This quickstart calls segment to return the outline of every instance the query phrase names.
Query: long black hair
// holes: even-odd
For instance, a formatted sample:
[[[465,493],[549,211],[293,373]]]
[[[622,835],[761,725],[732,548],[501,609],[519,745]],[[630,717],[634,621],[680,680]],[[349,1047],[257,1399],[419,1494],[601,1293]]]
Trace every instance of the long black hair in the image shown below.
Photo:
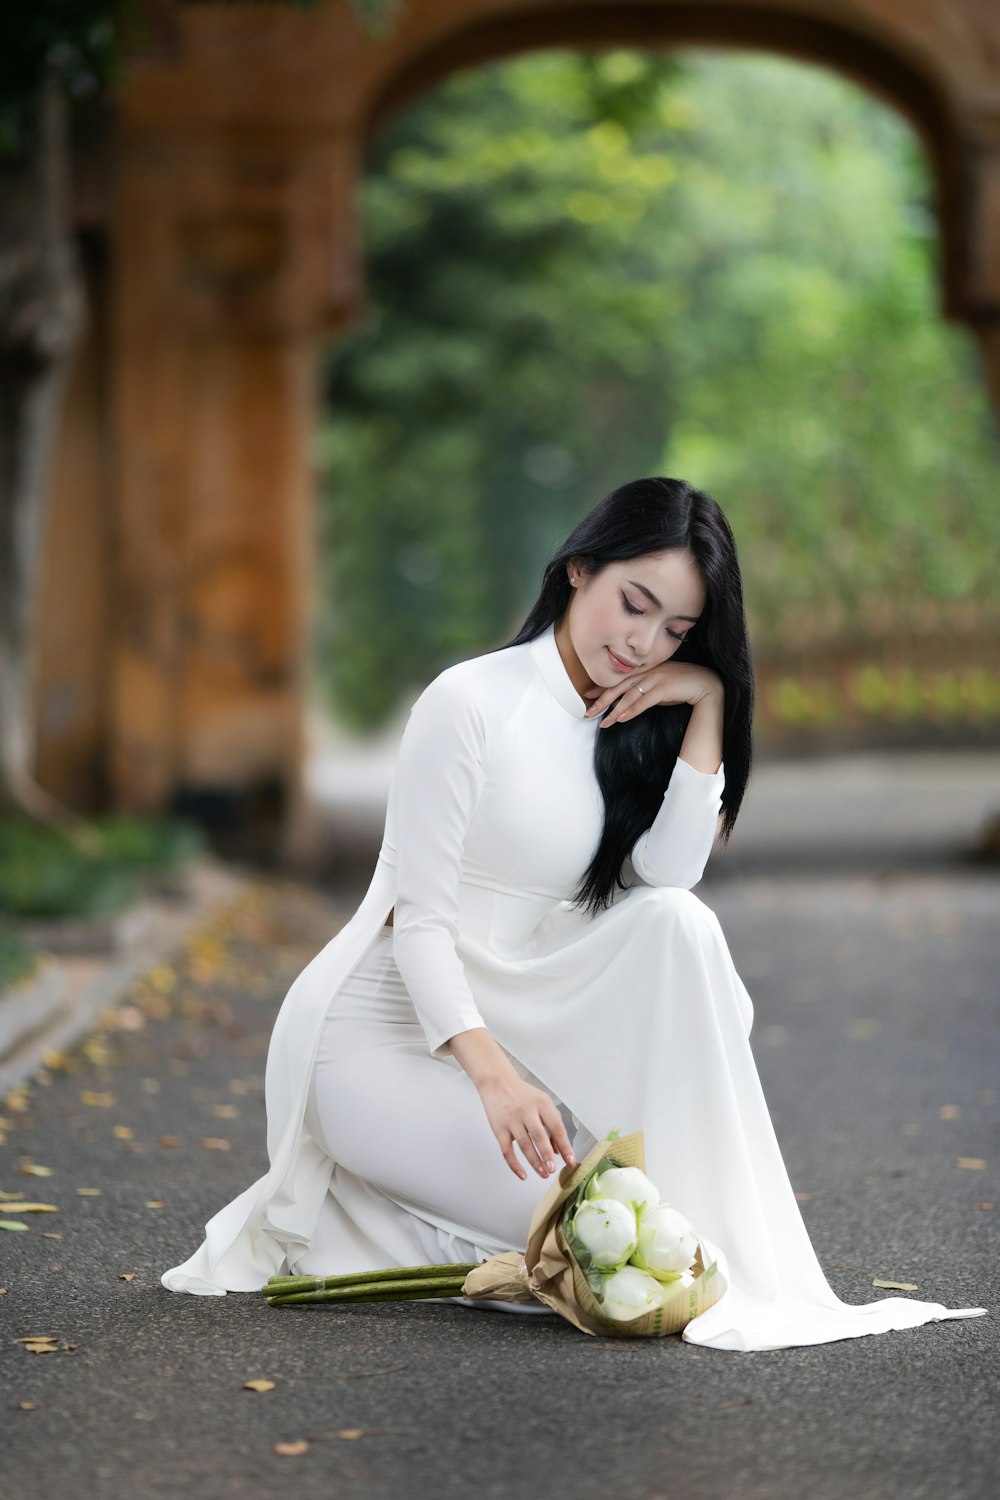
[[[727,843],[744,796],[752,761],[751,725],[756,691],[735,538],[721,508],[711,496],[682,480],[658,476],[630,481],[607,494],[577,525],[547,563],[538,596],[519,632],[498,651],[532,640],[561,619],[573,594],[566,563],[576,557],[586,572],[595,576],[609,563],[673,549],[688,550],[699,569],[706,589],[706,606],[670,659],[704,665],[717,673],[724,685],[723,761],[725,766],[720,843]],[[573,897],[593,915],[610,904],[617,889],[624,889],[623,864],[640,835],[651,826],[671,777],[692,710],[691,704],[661,704],[595,735],[595,771],[604,802],[604,826],[599,846]]]

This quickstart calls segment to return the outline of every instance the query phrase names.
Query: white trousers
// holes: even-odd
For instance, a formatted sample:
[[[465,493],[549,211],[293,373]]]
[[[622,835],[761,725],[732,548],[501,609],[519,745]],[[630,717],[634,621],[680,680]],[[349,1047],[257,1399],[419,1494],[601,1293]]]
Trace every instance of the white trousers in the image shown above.
[[[505,1249],[524,1249],[533,1211],[556,1177],[541,1178],[529,1164],[525,1180],[518,1179],[504,1160],[476,1087],[455,1058],[433,1057],[392,954],[392,931],[387,927],[336,995],[321,1036],[305,1116],[305,1127],[336,1164],[325,1214],[312,1245],[296,1261],[296,1272],[342,1271],[351,1258],[348,1241],[375,1266],[436,1261],[476,1260]],[[578,1160],[595,1142],[555,1097]],[[523,1065],[512,1059],[518,1075],[542,1087]],[[357,1243],[359,1234],[372,1243],[363,1250]]]

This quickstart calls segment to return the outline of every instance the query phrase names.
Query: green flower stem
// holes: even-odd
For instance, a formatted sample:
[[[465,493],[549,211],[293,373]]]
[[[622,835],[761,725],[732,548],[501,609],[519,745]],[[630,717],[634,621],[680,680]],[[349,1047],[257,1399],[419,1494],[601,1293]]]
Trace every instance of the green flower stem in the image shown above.
[[[312,1290],[268,1295],[266,1300],[271,1305],[323,1301],[336,1301],[348,1303],[401,1300],[434,1296],[461,1296],[465,1279],[463,1275],[458,1278],[423,1278],[416,1281],[400,1281],[356,1288],[317,1288]]]
[[[270,1277],[263,1291],[269,1294],[279,1290],[282,1294],[300,1291],[310,1291],[323,1288],[352,1287],[373,1283],[407,1281],[445,1275],[453,1278],[459,1275],[463,1277],[470,1271],[477,1268],[480,1262],[468,1263],[451,1263],[398,1267],[328,1276],[310,1276],[276,1275]]]

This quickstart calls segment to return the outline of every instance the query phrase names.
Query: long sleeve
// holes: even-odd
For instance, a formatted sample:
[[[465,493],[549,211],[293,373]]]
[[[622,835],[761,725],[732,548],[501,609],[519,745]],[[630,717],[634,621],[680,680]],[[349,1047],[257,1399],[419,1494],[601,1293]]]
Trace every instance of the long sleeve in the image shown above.
[[[450,667],[433,680],[414,703],[401,738],[392,787],[397,841],[397,887],[393,925],[393,955],[435,1057],[449,1054],[448,1040],[458,1032],[486,1025],[473,998],[455,943],[458,935],[458,887],[465,836],[485,781],[485,721],[468,676]]]
[[[725,778],[723,762],[715,774],[700,771],[678,756],[660,807],[651,826],[636,841],[631,856],[633,869],[642,882],[655,886],[674,886],[691,890],[701,879],[715,840]]]

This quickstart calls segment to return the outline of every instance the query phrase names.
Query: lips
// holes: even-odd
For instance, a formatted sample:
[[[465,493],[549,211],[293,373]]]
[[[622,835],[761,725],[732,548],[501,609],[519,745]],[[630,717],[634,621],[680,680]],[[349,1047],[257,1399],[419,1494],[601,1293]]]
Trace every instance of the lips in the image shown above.
[[[623,660],[615,655],[610,648],[606,648],[612,665],[615,669],[622,674],[636,670],[636,666]]]

